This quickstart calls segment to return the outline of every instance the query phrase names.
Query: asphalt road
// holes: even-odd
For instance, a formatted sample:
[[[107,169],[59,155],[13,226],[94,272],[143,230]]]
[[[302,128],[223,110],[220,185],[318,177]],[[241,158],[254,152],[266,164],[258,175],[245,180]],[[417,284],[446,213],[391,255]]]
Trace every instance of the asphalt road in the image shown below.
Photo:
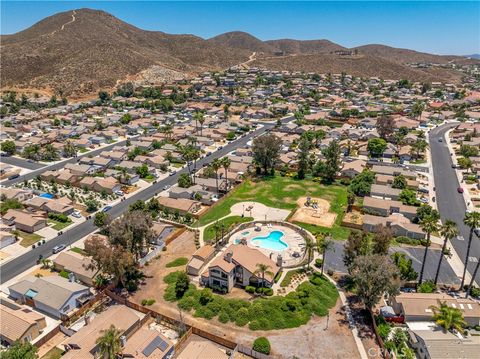
[[[39,247],[32,249],[24,254],[0,266],[0,283],[3,283],[26,271],[29,268],[35,265],[37,259],[41,255],[45,258],[51,256],[53,247],[61,244],[70,245],[93,232],[96,228],[93,224],[93,218],[66,231],[61,235],[48,241]],[[174,175],[159,181],[136,194],[113,206],[108,213],[112,218],[117,218],[133,203],[138,200],[146,201],[154,196],[162,190],[165,185],[175,185],[180,174],[187,172],[186,168],[180,170]],[[272,128],[274,124],[267,124],[263,127],[256,130],[243,137],[229,143],[209,156],[201,158],[197,162],[197,169],[217,158],[223,157],[235,149],[245,147],[248,141],[257,136]],[[62,168],[63,164],[57,168]],[[101,151],[106,150],[104,147]],[[119,145],[119,142],[114,145]],[[50,165],[49,169],[53,168]]]
[[[46,166],[46,165],[41,163],[35,162],[30,162],[22,158],[9,156],[1,156],[0,159],[0,163],[4,163],[18,167],[31,170],[35,170],[40,169]]]
[[[463,196],[457,192],[457,188],[461,187],[458,181],[455,171],[452,167],[452,158],[444,138],[446,132],[450,129],[458,125],[458,123],[449,123],[431,130],[429,136],[434,178],[436,190],[435,196],[438,208],[443,222],[447,219],[451,219],[457,223],[460,235],[462,239],[456,238],[451,240],[452,245],[462,261],[464,262],[466,254],[470,229],[462,223],[466,212],[466,205]],[[470,259],[467,265],[467,272],[472,273],[476,264],[473,258],[480,258],[480,242],[474,233],[470,254]],[[480,283],[480,272],[475,279],[477,283]],[[439,138],[443,138],[443,142],[439,142]]]
[[[325,266],[326,270],[331,269],[340,273],[347,273],[347,269],[343,261],[344,245],[345,242],[341,241],[335,241],[334,244],[333,249],[327,252]],[[423,260],[424,248],[414,247],[390,247],[390,253],[399,252],[405,253],[408,258],[412,259],[412,267],[419,273],[421,269],[421,265]],[[424,271],[424,278],[434,280],[435,275],[441,250],[429,249],[426,263]],[[448,262],[444,258],[439,276],[439,283],[447,285],[459,285],[460,281],[451,267]]]
[[[55,170],[62,169],[68,163],[75,163],[81,158],[87,156],[95,156],[101,153],[101,152],[110,150],[116,146],[124,146],[127,140],[123,140],[109,145],[101,148],[96,149],[87,153],[80,154],[75,158],[69,158],[55,163],[50,165],[47,165],[36,162],[29,162],[26,160],[16,157],[2,157],[0,161],[13,165],[25,168],[32,169],[33,171],[19,177],[11,180],[7,180],[2,182],[2,186],[10,186],[22,181],[27,180],[27,181],[36,178],[36,176],[48,170]],[[130,140],[137,138],[139,136],[132,136]],[[30,167],[26,167],[28,163]]]

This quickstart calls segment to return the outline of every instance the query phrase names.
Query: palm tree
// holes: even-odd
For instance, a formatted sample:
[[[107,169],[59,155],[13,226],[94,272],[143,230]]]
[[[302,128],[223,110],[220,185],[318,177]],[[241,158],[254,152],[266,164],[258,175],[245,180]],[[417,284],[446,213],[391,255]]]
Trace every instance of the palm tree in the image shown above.
[[[469,227],[470,227],[470,230],[467,250],[465,258],[464,267],[460,289],[463,289],[465,280],[469,257],[474,231],[476,228],[480,227],[480,212],[469,212],[471,213],[467,213],[464,219],[464,224]]]
[[[462,311],[459,309],[448,306],[446,302],[439,302],[441,306],[430,306],[430,308],[434,313],[433,317],[436,323],[442,327],[444,331],[448,331],[454,329],[460,332],[464,330],[463,329],[467,324],[464,319]]]
[[[195,132],[198,133],[198,124],[199,120],[203,117],[203,115],[200,111],[196,111],[193,116],[193,117],[195,121]]]
[[[231,161],[229,157],[226,156],[222,158],[220,162],[225,172],[226,187],[228,188],[228,170],[231,164]]]
[[[262,287],[264,286],[265,280],[265,275],[268,275],[272,277],[274,276],[274,273],[269,270],[271,268],[269,265],[261,263],[260,263],[256,265],[256,269],[257,268],[254,273],[256,275],[261,275],[262,281]]]
[[[317,234],[316,238],[317,238],[317,249],[322,255],[322,259],[321,274],[323,277],[326,256],[326,252],[333,248],[333,242],[331,239],[330,235],[322,234]]]
[[[480,258],[477,258],[477,263],[474,271],[471,277],[471,279],[465,295],[465,298],[468,298],[469,294],[470,295],[473,284],[476,277],[479,269],[480,267]]]
[[[458,229],[456,224],[454,221],[447,219],[444,224],[440,229],[440,234],[443,236],[444,240],[437,268],[434,281],[435,285],[437,284],[439,274],[443,258],[443,255],[445,252],[448,240],[450,240],[455,237],[458,236]]]
[[[44,258],[44,259],[41,260],[41,265],[42,269],[47,269],[51,267],[52,261],[49,259]]]
[[[123,333],[112,324],[109,329],[101,331],[102,335],[97,338],[96,342],[99,348],[99,352],[104,359],[115,359],[120,352],[121,348],[120,335]]]
[[[307,255],[307,269],[310,269],[310,263],[313,258],[314,253],[317,248],[317,243],[316,243],[309,239],[307,239],[305,245],[305,251]]]
[[[421,226],[422,231],[426,233],[426,238],[424,255],[422,263],[421,271],[420,273],[419,284],[421,284],[423,280],[424,269],[426,261],[428,250],[432,241],[430,241],[431,233],[438,231],[438,218],[435,216],[428,216],[423,219],[420,223],[420,228]]]
[[[211,162],[211,166],[215,172],[216,186],[217,190],[217,194],[219,193],[218,178],[218,171],[221,167],[222,165],[219,159],[217,158]]]

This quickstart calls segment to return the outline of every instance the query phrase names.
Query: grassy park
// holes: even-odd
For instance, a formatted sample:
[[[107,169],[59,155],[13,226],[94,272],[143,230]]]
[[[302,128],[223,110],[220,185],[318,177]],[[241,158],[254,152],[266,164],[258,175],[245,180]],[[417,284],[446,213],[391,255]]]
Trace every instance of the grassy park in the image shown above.
[[[346,239],[349,233],[348,229],[340,226],[347,203],[347,192],[346,187],[339,185],[324,185],[310,179],[299,180],[289,177],[274,176],[276,177],[269,177],[256,181],[248,179],[233,190],[224,198],[220,202],[216,204],[204,215],[200,219],[198,225],[203,226],[212,222],[229,214],[231,206],[238,202],[249,201],[255,201],[263,204],[267,206],[281,209],[294,210],[297,206],[297,200],[301,197],[307,196],[327,199],[330,203],[330,210],[336,213],[337,217],[333,228],[325,228],[313,225],[297,223],[306,229],[315,232],[328,232],[332,233],[335,239]],[[206,234],[207,238],[214,238],[214,232],[212,237]]]

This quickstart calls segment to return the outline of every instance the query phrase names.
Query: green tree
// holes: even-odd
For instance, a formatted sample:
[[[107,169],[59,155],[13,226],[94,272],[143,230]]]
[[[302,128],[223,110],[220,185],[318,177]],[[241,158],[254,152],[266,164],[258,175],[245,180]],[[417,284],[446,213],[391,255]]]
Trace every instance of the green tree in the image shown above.
[[[190,281],[188,275],[184,272],[180,272],[177,278],[175,285],[175,292],[177,299],[178,299],[182,298],[186,291],[188,290]]]
[[[352,264],[351,274],[356,288],[356,292],[358,297],[368,310],[371,310],[379,301],[386,291],[390,296],[397,294],[399,289],[399,281],[398,279],[400,275],[397,268],[391,263],[389,258],[383,255],[367,255],[357,257]]]
[[[463,169],[467,170],[467,172],[473,167],[473,163],[471,159],[466,157],[459,157],[457,161],[460,168]]]
[[[150,174],[149,170],[148,165],[144,163],[145,164],[143,164],[135,169],[136,173],[141,177],[139,178],[145,178]]]
[[[411,112],[412,116],[416,118],[420,118],[425,108],[425,104],[423,102],[417,101],[416,101],[412,107]]]
[[[363,197],[370,194],[371,187],[375,180],[375,173],[365,168],[361,173],[355,176],[350,183],[349,188],[355,195]]]
[[[65,157],[76,157],[77,155],[77,148],[71,141],[67,140],[64,145],[63,152],[63,153]]]
[[[92,198],[88,198],[84,203],[86,205],[88,213],[89,212],[93,212],[97,210],[100,205],[100,203],[96,200]]]
[[[412,150],[414,153],[416,158],[419,158],[421,153],[422,155],[428,147],[428,142],[424,139],[418,138],[412,145]]]
[[[401,189],[405,189],[407,186],[407,181],[405,177],[401,174],[399,175],[394,177],[394,179],[392,185],[393,188]]]
[[[367,149],[369,152],[371,157],[378,157],[382,156],[384,152],[387,148],[387,142],[382,138],[373,138],[368,141]]]
[[[310,163],[309,161],[311,144],[308,139],[304,138],[303,137],[300,141],[298,148],[298,166],[297,177],[300,179],[304,179],[306,175],[306,174],[309,170]]]
[[[220,160],[217,158],[213,160],[210,165],[214,172],[215,172],[215,176],[217,193],[219,193],[218,176],[218,172],[222,165]]]
[[[112,323],[109,328],[101,331],[102,335],[96,339],[96,343],[98,346],[98,350],[101,356],[105,359],[116,359],[122,348],[121,346],[120,337],[123,331],[117,329]]]
[[[413,206],[417,204],[418,202],[418,200],[416,198],[416,192],[413,190],[406,188],[407,189],[403,189],[399,195],[399,200],[405,205],[409,205]]]
[[[0,357],[3,359],[34,359],[38,358],[37,347],[28,342],[23,342],[17,341],[12,345],[5,351],[1,352]]]
[[[450,240],[456,237],[459,233],[458,228],[455,222],[451,220],[447,219],[440,229],[440,233],[441,235],[444,239],[441,253],[440,254],[434,281],[435,285],[437,285],[438,279],[443,258],[444,254],[446,250],[448,240]]]
[[[266,337],[258,337],[260,338],[256,338],[253,344],[252,349],[256,351],[257,352],[264,354],[269,355],[271,350],[271,345],[269,341]]]
[[[102,211],[95,214],[94,219],[94,225],[99,228],[102,228],[108,225],[110,221],[110,217],[107,213]]]
[[[262,282],[261,286],[264,287],[265,283],[265,275],[268,275],[272,277],[273,279],[274,274],[270,269],[272,268],[268,265],[263,263],[259,263],[257,264],[256,265],[256,269],[254,273],[256,275],[260,275],[262,280]]]
[[[321,174],[324,181],[328,183],[332,183],[334,181],[337,174],[340,170],[341,162],[340,157],[341,153],[341,149],[339,144],[337,140],[333,140],[322,153],[324,154],[325,160],[323,170]]]
[[[4,152],[9,156],[15,154],[16,150],[16,146],[14,142],[15,141],[7,140],[0,144],[0,150]]]
[[[439,302],[440,306],[431,306],[430,308],[434,313],[433,317],[437,325],[441,326],[445,331],[449,331],[454,329],[460,332],[463,332],[463,328],[467,326],[467,324],[464,319],[463,313],[460,309],[451,307],[445,302]]]
[[[431,234],[439,230],[438,222],[438,218],[430,217],[425,217],[420,223],[421,230],[426,233],[426,237],[424,254],[421,268],[419,280],[419,284],[422,284],[423,280],[424,270],[428,252],[428,250],[431,244]]]
[[[376,122],[376,127],[377,131],[382,139],[386,140],[390,138],[392,135],[395,127],[395,123],[394,122],[393,117],[384,115],[380,117],[379,117]]]
[[[475,229],[480,227],[480,212],[469,212],[471,213],[467,213],[464,219],[464,224],[470,228],[468,243],[467,250],[464,262],[464,268],[460,288],[463,288],[465,283],[465,278],[469,259],[471,246]]]
[[[280,155],[280,151],[282,146],[282,140],[273,134],[269,134],[257,137],[253,140],[253,144],[252,148],[253,156],[254,161],[257,166],[263,169],[264,174],[268,174],[273,171],[275,165]]]
[[[110,96],[108,93],[109,92],[104,91],[100,91],[98,94],[99,100],[103,103],[109,100]]]
[[[317,244],[316,242],[317,249],[322,255],[322,259],[321,274],[323,277],[324,271],[324,269],[326,261],[326,256],[327,252],[334,248],[334,244],[329,235],[322,234],[316,236]]]
[[[414,269],[412,263],[412,259],[406,257],[405,253],[396,252],[391,255],[392,259],[399,271],[401,279],[407,281],[413,281],[417,279],[418,273]]]
[[[181,173],[178,179],[178,183],[179,187],[183,188],[187,188],[191,186],[192,186],[192,181],[190,177],[187,173]]]
[[[221,158],[220,162],[225,172],[225,180],[228,187],[228,169],[229,169],[231,165],[231,161],[229,157],[225,156],[226,157]]]
[[[478,156],[479,152],[479,149],[476,147],[463,144],[460,149],[460,154],[465,157],[467,158],[471,157],[475,157]]]

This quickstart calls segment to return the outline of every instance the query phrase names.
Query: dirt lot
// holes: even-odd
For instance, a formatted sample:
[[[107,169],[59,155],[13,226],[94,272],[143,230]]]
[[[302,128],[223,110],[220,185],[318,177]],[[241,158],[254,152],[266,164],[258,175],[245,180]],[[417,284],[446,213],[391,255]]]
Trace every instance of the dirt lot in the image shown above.
[[[305,205],[307,201],[307,197],[302,197],[298,199],[297,204],[298,207],[291,219],[292,222],[300,222],[305,223],[312,224],[324,227],[332,227],[335,221],[336,217],[336,213],[329,212],[330,204],[327,200],[319,198],[311,198],[311,202],[316,202],[318,208],[308,207]]]

